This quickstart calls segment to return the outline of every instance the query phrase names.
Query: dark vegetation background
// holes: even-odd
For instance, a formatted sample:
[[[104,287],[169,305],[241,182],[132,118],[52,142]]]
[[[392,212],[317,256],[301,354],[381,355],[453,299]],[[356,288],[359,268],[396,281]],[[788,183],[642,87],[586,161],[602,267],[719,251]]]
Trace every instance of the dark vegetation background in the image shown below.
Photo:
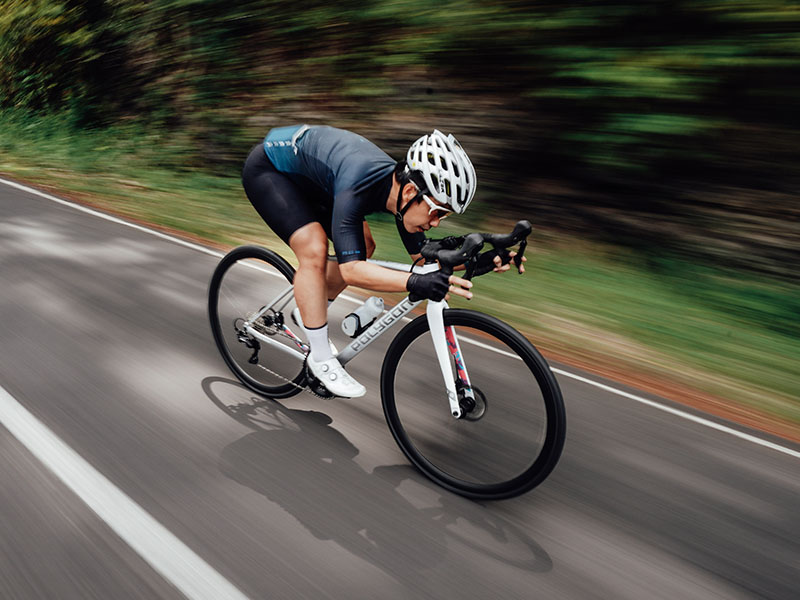
[[[644,252],[654,269],[670,269],[668,255],[738,267],[783,278],[795,279],[800,243],[797,200],[800,115],[800,4],[781,0],[657,0],[550,2],[499,0],[359,0],[323,1],[237,0],[0,0],[0,107],[15,118],[35,122],[36,115],[60,113],[63,128],[123,128],[119,134],[144,139],[161,149],[153,158],[163,167],[237,173],[248,148],[273,125],[302,121],[333,124],[358,130],[399,158],[414,137],[433,126],[455,132],[476,162],[480,180],[480,210],[487,214],[532,215],[540,226],[601,238]]]

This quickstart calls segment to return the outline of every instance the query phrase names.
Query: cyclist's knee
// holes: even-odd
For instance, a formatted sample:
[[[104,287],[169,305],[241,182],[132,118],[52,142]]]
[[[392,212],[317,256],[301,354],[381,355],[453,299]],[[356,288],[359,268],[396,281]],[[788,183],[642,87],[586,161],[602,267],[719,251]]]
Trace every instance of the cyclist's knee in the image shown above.
[[[321,252],[315,251],[315,248],[309,247],[305,247],[301,253],[296,253],[299,263],[300,268],[307,269],[312,269],[319,272],[324,276],[326,272],[327,264],[327,248],[325,247]]]
[[[311,223],[302,227],[292,234],[288,243],[297,257],[301,267],[306,268],[313,268],[324,272],[326,268],[327,264],[328,240],[323,228],[319,223]]]

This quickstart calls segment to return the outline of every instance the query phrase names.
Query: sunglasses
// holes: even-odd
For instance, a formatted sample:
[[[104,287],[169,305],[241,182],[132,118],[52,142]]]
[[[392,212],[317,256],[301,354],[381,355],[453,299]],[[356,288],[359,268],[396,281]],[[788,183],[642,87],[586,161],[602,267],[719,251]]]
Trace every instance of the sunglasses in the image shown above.
[[[452,214],[453,211],[447,206],[442,206],[437,204],[430,198],[425,194],[421,194],[423,200],[429,205],[428,218],[436,211],[440,211],[441,214],[437,215],[438,220],[443,220]],[[417,190],[421,192],[416,184]]]

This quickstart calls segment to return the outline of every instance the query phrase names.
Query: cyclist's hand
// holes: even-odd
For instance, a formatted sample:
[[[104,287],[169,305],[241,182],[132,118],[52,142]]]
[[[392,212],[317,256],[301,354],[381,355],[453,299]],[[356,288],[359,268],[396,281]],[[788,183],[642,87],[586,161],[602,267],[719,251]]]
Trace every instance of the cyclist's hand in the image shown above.
[[[479,276],[493,271],[498,272],[504,272],[510,270],[510,263],[517,254],[516,252],[501,249],[499,250],[490,250],[479,255],[473,273],[473,277]],[[524,272],[524,267],[520,264],[520,273]],[[526,258],[523,256],[521,261],[525,262]]]
[[[473,285],[471,281],[452,275],[449,278],[450,287],[449,292],[445,297],[445,300],[449,299],[451,293],[460,296],[461,296],[467,299],[471,299],[473,295],[469,289]]]
[[[511,266],[510,262],[517,254],[517,252],[513,251],[508,254],[509,261],[503,264],[499,256],[495,258],[495,264],[499,267],[494,269],[497,272],[501,272],[508,271]],[[519,273],[521,274],[525,272],[524,264],[520,264],[519,269]],[[522,258],[522,263],[527,262],[527,259],[524,255]]]
[[[469,289],[472,285],[471,282],[453,275],[448,276],[440,270],[425,274],[414,274],[410,275],[406,283],[406,289],[410,292],[409,299],[414,302],[424,299],[436,301],[440,301],[449,297],[448,293],[451,292],[469,299],[473,296]]]

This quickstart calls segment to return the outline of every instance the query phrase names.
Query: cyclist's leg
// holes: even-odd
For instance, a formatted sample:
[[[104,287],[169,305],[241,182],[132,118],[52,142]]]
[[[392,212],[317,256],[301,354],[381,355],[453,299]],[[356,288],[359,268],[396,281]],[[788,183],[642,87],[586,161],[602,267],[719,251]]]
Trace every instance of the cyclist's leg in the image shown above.
[[[334,356],[329,346],[327,315],[327,298],[326,271],[328,262],[327,253],[327,236],[321,224],[317,222],[312,222],[295,231],[290,238],[290,246],[297,256],[299,264],[294,277],[294,286],[295,298],[312,351],[307,358],[307,364],[312,374],[334,395],[349,397],[358,397],[366,394],[366,389],[349,375]]]
[[[328,345],[327,322],[327,288],[326,281],[327,257],[327,233],[320,222],[319,207],[313,202],[313,191],[303,189],[287,176],[276,170],[260,146],[255,146],[251,152],[245,164],[242,177],[244,188],[249,199],[259,214],[270,227],[293,251],[298,258],[299,266],[294,276],[294,294],[312,351],[307,358],[307,363],[313,374],[335,395],[350,397],[364,396],[366,389],[348,375],[333,355]]]
[[[246,194],[258,213],[267,224],[293,251],[300,262],[300,267],[295,275],[295,291],[296,301],[305,324],[310,328],[321,327],[326,323],[325,288],[325,276],[327,248],[327,237],[318,215],[311,192],[302,188],[286,175],[278,171],[271,163],[260,145],[256,145],[252,150],[244,166],[242,180]]]
[[[267,157],[261,145],[256,145],[252,150],[244,166],[242,180],[246,194],[258,213],[270,228],[289,246],[298,258],[300,265],[295,276],[295,291],[296,301],[306,326],[311,328],[323,326],[327,319],[325,301],[326,297],[325,280],[327,249],[327,235],[319,220],[314,204],[308,193],[287,176],[277,170]]]
[[[295,297],[304,325],[308,329],[317,329],[324,326],[327,322],[327,298],[326,269],[328,264],[327,255],[328,241],[327,236],[321,224],[317,222],[311,222],[296,230],[289,239],[289,244],[299,262],[294,281]]]

